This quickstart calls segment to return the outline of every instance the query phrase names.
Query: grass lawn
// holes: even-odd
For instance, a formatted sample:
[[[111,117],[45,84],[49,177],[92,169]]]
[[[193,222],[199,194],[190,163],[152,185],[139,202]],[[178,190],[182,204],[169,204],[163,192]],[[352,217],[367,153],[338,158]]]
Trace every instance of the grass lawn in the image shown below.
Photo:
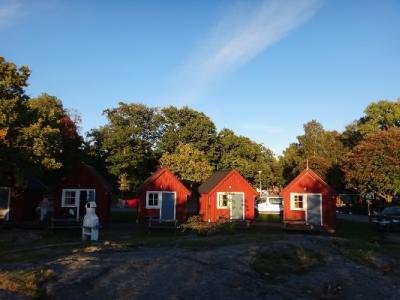
[[[256,217],[255,222],[266,222],[279,223],[283,220],[281,220],[281,216],[278,214],[258,214]]]

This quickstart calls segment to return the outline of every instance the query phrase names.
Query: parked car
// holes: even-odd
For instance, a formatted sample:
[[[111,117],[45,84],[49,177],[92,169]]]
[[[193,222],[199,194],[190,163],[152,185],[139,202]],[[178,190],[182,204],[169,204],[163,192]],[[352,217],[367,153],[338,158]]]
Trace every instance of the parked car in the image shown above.
[[[371,217],[371,222],[376,225],[379,229],[384,229],[388,230],[399,229],[400,227],[400,206],[391,206],[383,209],[382,212],[373,214]]]
[[[274,196],[270,196],[266,197],[263,197],[258,199],[256,204],[256,208],[258,212],[258,213],[271,214],[279,214],[281,213],[283,209],[282,204],[282,197]]]

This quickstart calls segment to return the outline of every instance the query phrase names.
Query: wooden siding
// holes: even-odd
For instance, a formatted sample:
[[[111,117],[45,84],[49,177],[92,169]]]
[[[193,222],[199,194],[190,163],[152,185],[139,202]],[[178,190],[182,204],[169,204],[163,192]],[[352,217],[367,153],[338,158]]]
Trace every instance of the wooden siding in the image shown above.
[[[217,208],[217,192],[225,192],[244,193],[244,202],[245,220],[253,221],[255,213],[255,198],[257,193],[248,181],[239,174],[236,170],[233,170],[225,177],[208,193],[201,194],[199,204],[199,213],[203,221],[215,222],[222,218],[230,218],[230,208],[221,209]]]
[[[146,209],[146,191],[153,191],[176,192],[176,220],[183,222],[187,219],[187,204],[188,198],[191,193],[183,184],[170,170],[166,168],[162,168],[145,181],[145,184],[141,188],[138,193],[139,205],[139,209],[138,216],[142,221],[146,218],[152,217],[157,218],[160,216],[160,208],[152,209]]]
[[[285,223],[306,222],[305,210],[291,210],[290,205],[290,193],[313,194],[322,194],[322,226],[329,228],[334,228],[336,224],[336,192],[315,173],[307,168],[295,178],[286,188],[282,190],[281,195],[284,199],[283,208],[283,217]]]
[[[94,173],[92,167],[82,164],[81,164],[69,172],[63,179],[57,190],[54,206],[54,216],[57,218],[62,218],[66,216],[69,208],[62,208],[62,189],[95,189],[96,206],[96,212],[101,222],[105,222],[109,220],[112,191],[110,189],[98,175]],[[79,216],[83,217],[84,213]]]

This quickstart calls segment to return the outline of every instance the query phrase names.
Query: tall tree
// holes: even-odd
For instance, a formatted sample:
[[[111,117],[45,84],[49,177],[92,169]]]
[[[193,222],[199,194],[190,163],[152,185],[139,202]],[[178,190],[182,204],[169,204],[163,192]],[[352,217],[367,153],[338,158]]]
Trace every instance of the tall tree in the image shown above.
[[[28,101],[28,105],[31,115],[31,123],[21,130],[22,138],[27,148],[31,150],[30,157],[38,164],[49,170],[58,169],[64,165],[74,161],[80,158],[80,147],[82,143],[82,138],[79,134],[77,121],[73,121],[68,112],[63,106],[62,102],[57,98],[45,93],[36,98],[33,98]]]
[[[19,138],[20,130],[29,123],[29,116],[27,106],[28,97],[25,93],[24,88],[29,84],[27,83],[30,73],[28,66],[21,66],[19,69],[13,62],[8,62],[2,57],[0,57],[0,147],[1,157],[6,161],[10,160],[10,155],[14,157],[18,154],[15,150],[19,143]]]
[[[262,175],[261,178],[263,187],[271,187],[274,185],[280,185],[280,176],[276,173],[278,166],[276,160],[271,150],[268,149],[262,145],[258,144],[246,137],[238,136],[231,130],[227,129],[222,129],[218,136],[220,156],[220,158],[218,165],[218,170],[236,168],[242,175],[256,186],[258,186],[260,179],[257,171],[262,171]]]
[[[166,152],[171,153],[175,152],[176,148],[179,143],[187,144],[189,143],[199,150],[205,153],[211,163],[215,163],[217,156],[215,148],[216,138],[216,129],[215,125],[210,118],[203,113],[186,107],[180,108],[169,106],[161,110],[160,120],[161,126],[161,134],[158,149],[160,153]]]
[[[349,186],[363,193],[375,193],[390,201],[396,193],[400,193],[400,128],[393,127],[386,130],[382,130],[376,131],[368,135],[356,146],[352,150],[346,157],[344,165],[345,176]]]
[[[150,108],[142,104],[128,104],[121,102],[117,108],[104,110],[104,114],[108,117],[108,124],[102,127],[95,132],[99,140],[101,148],[105,154],[106,165],[110,173],[118,177],[119,181],[124,183],[124,189],[128,184],[130,188],[134,185],[139,183],[155,169],[157,162],[157,158],[154,153],[154,149],[159,136],[159,122],[157,108]]]
[[[284,151],[283,155],[280,159],[281,164],[285,181],[288,182],[300,173],[306,166],[308,161],[309,167],[316,171],[321,177],[337,189],[341,189],[343,185],[342,177],[336,177],[341,175],[340,168],[343,156],[346,152],[339,133],[335,131],[326,131],[320,123],[315,120],[312,120],[304,125],[304,134],[297,137],[298,142],[292,144]]]
[[[212,174],[213,168],[209,163],[205,154],[199,150],[192,144],[186,144],[180,143],[177,147],[175,153],[169,153],[165,152],[162,156],[161,161],[162,166],[166,166],[167,167],[176,174],[177,174],[180,179],[194,183],[200,183],[204,181]]]
[[[384,130],[393,127],[400,127],[400,98],[396,101],[383,100],[376,102],[374,102],[367,106],[364,112],[365,114],[358,122],[358,130],[364,135],[371,133],[377,129]]]

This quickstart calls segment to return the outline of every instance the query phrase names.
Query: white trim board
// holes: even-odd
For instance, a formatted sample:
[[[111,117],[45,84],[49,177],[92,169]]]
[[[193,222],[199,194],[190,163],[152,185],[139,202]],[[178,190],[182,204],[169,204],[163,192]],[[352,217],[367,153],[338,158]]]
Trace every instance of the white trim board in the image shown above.
[[[173,220],[176,220],[176,210],[177,192],[175,191],[146,191],[146,204],[145,208],[148,209],[159,209],[159,219],[161,223],[162,217],[162,203],[163,203],[162,199],[162,195],[163,193],[167,193],[174,194],[174,216]],[[148,205],[149,195],[151,193],[157,193],[158,195],[158,205],[156,206],[150,206]]]
[[[74,189],[66,188],[62,190],[61,207],[68,208],[76,208],[77,213],[76,214],[76,219],[79,220],[80,216],[80,192],[82,191],[86,191],[88,192],[93,191],[94,195],[94,199],[96,203],[96,189]],[[66,192],[75,192],[75,205],[70,205],[65,204],[65,196]]]
[[[323,217],[322,202],[323,200],[322,193],[290,193],[290,210],[297,211],[304,211],[305,213],[305,220],[308,225],[308,206],[307,208],[308,200],[308,195],[316,195],[320,196],[320,225],[323,225]],[[293,204],[294,196],[297,195],[302,195],[303,197],[303,208],[301,209],[297,208],[293,208]]]

